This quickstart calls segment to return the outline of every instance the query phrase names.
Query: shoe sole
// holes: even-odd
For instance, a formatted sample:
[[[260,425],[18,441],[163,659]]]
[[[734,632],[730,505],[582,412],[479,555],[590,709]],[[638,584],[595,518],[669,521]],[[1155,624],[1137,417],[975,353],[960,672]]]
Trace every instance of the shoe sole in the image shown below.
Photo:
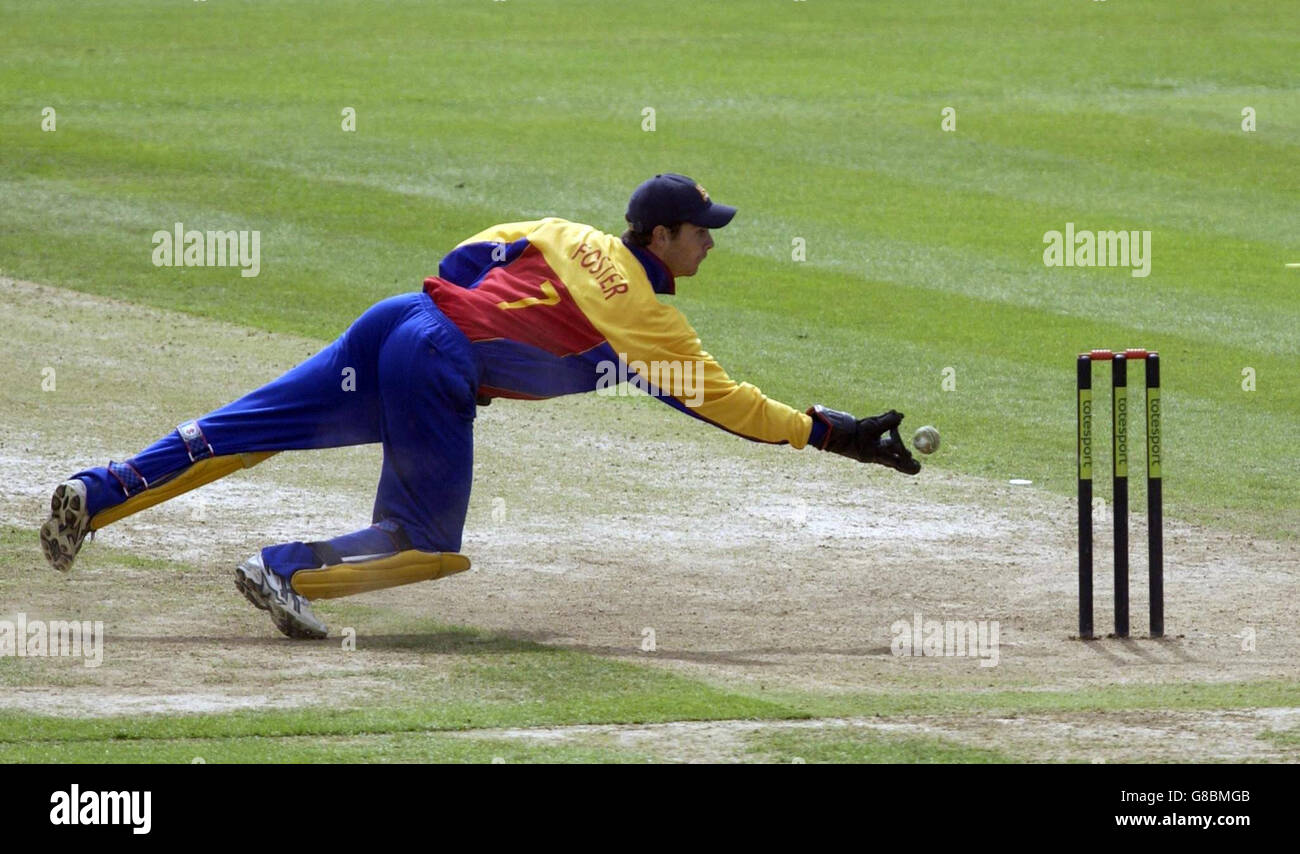
[[[280,631],[287,636],[294,639],[323,639],[328,636],[326,632],[307,626],[298,621],[294,616],[276,603],[272,603],[269,608],[273,622]]]
[[[51,516],[40,528],[40,540],[43,554],[53,568],[61,572],[69,572],[89,530],[89,517],[86,511],[84,496],[77,490],[65,483],[58,486],[51,497]]]

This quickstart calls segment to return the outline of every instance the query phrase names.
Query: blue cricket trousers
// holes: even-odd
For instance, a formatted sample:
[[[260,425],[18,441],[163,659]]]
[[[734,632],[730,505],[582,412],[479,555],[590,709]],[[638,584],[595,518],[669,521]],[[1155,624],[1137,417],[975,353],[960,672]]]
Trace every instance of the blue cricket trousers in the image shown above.
[[[429,295],[422,292],[391,297],[372,306],[331,345],[270,383],[196,420],[199,436],[173,431],[129,460],[75,474],[87,484],[87,508],[92,515],[189,468],[196,448],[212,456],[264,451],[297,450],[382,442],[383,462],[370,528],[320,543],[293,542],[262,549],[265,565],[286,578],[299,569],[322,565],[321,555],[337,558],[386,554],[410,548],[426,551],[459,551],[472,480],[472,427],[475,418],[479,371],[467,337],[437,309]]]

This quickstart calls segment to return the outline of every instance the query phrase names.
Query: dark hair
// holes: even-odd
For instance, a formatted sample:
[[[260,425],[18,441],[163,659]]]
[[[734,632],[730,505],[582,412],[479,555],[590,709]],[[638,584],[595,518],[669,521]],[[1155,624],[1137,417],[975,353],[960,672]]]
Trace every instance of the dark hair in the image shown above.
[[[635,231],[630,227],[622,234],[622,239],[631,244],[644,248],[649,246],[653,238],[653,227],[648,231]],[[681,228],[686,223],[683,221],[670,224],[664,224],[673,238],[677,236]]]

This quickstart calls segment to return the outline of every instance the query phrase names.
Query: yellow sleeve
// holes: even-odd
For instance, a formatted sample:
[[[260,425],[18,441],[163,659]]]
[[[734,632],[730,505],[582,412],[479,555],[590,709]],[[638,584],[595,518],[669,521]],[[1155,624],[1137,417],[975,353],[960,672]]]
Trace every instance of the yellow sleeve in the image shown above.
[[[764,442],[786,442],[801,449],[808,440],[812,425],[811,417],[767,396],[754,385],[733,380],[713,357],[703,349],[700,339],[681,312],[658,301],[647,283],[645,291],[651,295],[649,303],[638,306],[635,325],[622,325],[620,316],[610,317],[608,325],[602,325],[603,318],[591,318],[617,352],[625,354],[630,363],[640,362],[648,366],[692,363],[695,367],[682,369],[684,380],[694,377],[694,386],[687,382],[673,383],[669,388],[672,394],[695,414],[734,433]],[[660,388],[664,387],[665,371],[659,370]]]

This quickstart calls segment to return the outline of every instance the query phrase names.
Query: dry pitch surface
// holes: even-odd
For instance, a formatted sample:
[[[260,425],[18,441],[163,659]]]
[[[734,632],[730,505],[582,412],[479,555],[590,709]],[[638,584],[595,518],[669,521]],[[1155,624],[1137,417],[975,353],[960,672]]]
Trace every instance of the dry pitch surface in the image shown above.
[[[319,344],[58,289],[0,278],[1,354],[9,369],[0,412],[0,523],[31,531],[31,549],[17,563],[0,566],[0,618],[103,619],[109,634],[104,666],[91,669],[49,659],[6,670],[2,706],[74,716],[364,703],[413,691],[411,673],[427,680],[449,672],[456,653],[412,645],[399,628],[404,617],[427,616],[532,641],[665,667],[718,683],[774,692],[978,691],[1296,678],[1300,546],[1167,522],[1166,640],[1076,642],[1074,503],[1040,490],[925,471],[917,480],[807,450],[751,445],[648,402],[585,396],[540,403],[500,402],[479,412],[476,475],[464,546],[475,568],[446,580],[358,597],[365,618],[341,625],[330,602],[318,607],[334,633],[354,627],[358,650],[343,654],[339,642],[289,643],[233,589],[231,569],[244,556],[269,542],[329,537],[367,525],[378,467],[378,447],[287,454],[103,530],[66,578],[44,566],[35,535],[51,488],[75,469],[130,455],[170,429],[253,388],[319,349]],[[772,724],[730,722],[499,731],[501,737],[637,745],[669,760],[727,759],[737,732],[749,727],[890,727],[1048,760],[1296,760],[1300,754],[1258,734],[1297,727],[1296,709],[1231,712],[907,716]],[[893,623],[926,620],[997,620],[1000,630],[997,666],[983,668],[975,657],[895,657]],[[1133,633],[1146,631],[1144,528],[1135,511],[1132,537]],[[1111,620],[1108,523],[1098,518],[1097,628]],[[945,435],[944,454],[978,453],[977,438]],[[55,368],[55,390],[40,388],[45,367]],[[654,630],[655,651],[642,650],[646,628]]]

